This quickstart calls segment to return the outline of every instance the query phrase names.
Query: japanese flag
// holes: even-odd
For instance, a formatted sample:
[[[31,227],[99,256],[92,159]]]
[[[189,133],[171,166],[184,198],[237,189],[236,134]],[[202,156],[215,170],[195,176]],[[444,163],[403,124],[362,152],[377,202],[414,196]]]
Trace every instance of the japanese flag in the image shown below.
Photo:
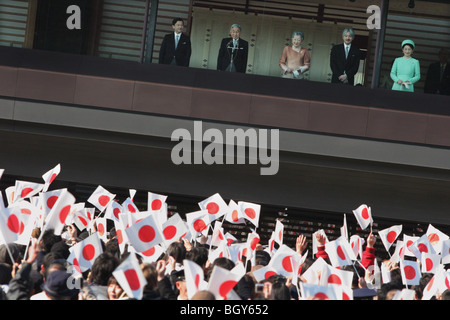
[[[403,241],[405,249],[404,255],[407,256],[411,257],[415,257],[415,254],[408,248],[417,241],[420,237],[416,236],[411,236],[404,234],[403,235]]]
[[[324,286],[301,282],[300,285],[300,290],[302,299],[312,298],[315,300],[341,300],[342,294],[342,289],[337,286]]]
[[[77,243],[70,248],[71,256],[70,254],[71,259],[68,259],[79,273],[85,272],[91,268],[95,260],[99,255],[103,253],[101,242],[97,232],[95,232],[83,240]]]
[[[448,240],[446,240],[442,241],[441,246],[440,252],[441,256],[442,264],[450,264],[450,239]]]
[[[48,189],[50,185],[56,178],[60,173],[61,169],[60,163],[53,168],[45,173],[42,177],[44,181],[44,186],[42,192],[46,192]]]
[[[24,231],[25,226],[21,220],[21,214],[14,212],[10,209],[4,208],[0,205],[0,243],[4,244],[9,243],[14,243],[19,239],[19,235]],[[1,192],[0,195],[1,198]]]
[[[371,211],[371,208],[364,204],[363,204],[353,211],[356,219],[362,230],[364,230],[370,225],[373,223]]]
[[[233,272],[234,269],[228,270],[219,266],[215,266],[212,271],[208,284],[207,290],[214,294],[217,300],[226,300],[227,296],[230,292],[237,284],[239,280],[243,277],[245,273],[237,272]]]
[[[436,253],[440,253],[442,241],[448,240],[449,236],[445,234],[430,224],[429,225],[426,234],[429,241],[433,247],[433,248]]]
[[[286,276],[295,276],[298,272],[300,266],[299,263],[302,257],[295,251],[286,245],[282,245],[276,252],[271,259],[268,265],[269,266],[277,271],[277,273]]]
[[[275,233],[276,232],[272,231],[271,236],[268,241],[267,250],[267,251],[272,257],[275,252],[275,245],[276,241],[275,240]]]
[[[115,194],[110,193],[110,192],[101,186],[99,185],[96,189],[90,196],[87,200],[88,202],[92,204],[101,212],[102,212],[115,197]]]
[[[123,213],[124,212],[135,213],[139,212],[139,210],[136,205],[130,197],[128,197],[122,204]]]
[[[75,212],[74,213],[73,222],[80,231],[82,231],[88,227],[91,220],[88,216],[87,212],[88,212],[86,208],[83,209]]]
[[[421,256],[421,272],[424,273],[435,273],[439,265],[440,265],[441,257],[439,254],[425,253],[424,252]]]
[[[26,246],[29,242],[31,237],[32,232],[36,225],[39,213],[39,209],[28,201],[23,200],[16,202],[9,207],[11,218],[11,214],[16,214],[20,221],[20,224],[18,238],[14,243],[19,244]]]
[[[164,241],[166,246],[170,245],[171,243],[179,240],[180,238],[185,236],[188,231],[184,222],[178,213],[176,213],[170,217],[166,222],[162,224],[162,232],[164,237]]]
[[[427,236],[428,235],[424,234],[411,245],[407,248],[417,257],[417,259],[421,260],[421,255],[424,253],[430,253],[435,254],[433,247],[429,241]]]
[[[218,258],[222,257],[230,259],[231,256],[226,241],[222,241],[218,246],[216,249],[210,250],[208,255],[208,259],[212,264]]]
[[[245,219],[240,207],[234,200],[230,200],[230,201],[228,205],[228,209],[225,218],[225,220],[233,224],[241,224],[245,223]]]
[[[213,195],[202,201],[198,203],[201,210],[205,210],[209,213],[210,217],[210,221],[212,222],[220,217],[224,216],[228,211],[228,206],[221,196],[219,196],[221,195],[217,193]]]
[[[121,214],[118,221],[114,220],[114,223],[116,231],[116,236],[121,254],[125,253],[125,246],[129,243],[127,235],[125,231],[127,225],[127,221],[125,221],[126,217],[125,218],[125,214]]]
[[[145,218],[137,222],[128,228],[125,229],[128,239],[131,244],[137,252],[143,252],[164,241],[164,238],[159,229],[156,221],[152,215],[150,215]]]
[[[227,242],[228,247],[229,246],[235,241],[237,241],[237,238],[232,235],[232,234],[228,232],[225,234],[225,238]]]
[[[244,249],[246,249],[247,244],[245,243],[234,243],[229,246],[230,258],[233,262],[237,263],[241,261],[242,261],[242,256]]]
[[[401,290],[397,290],[397,291],[392,299],[393,300],[415,300],[415,290],[405,288]]]
[[[75,202],[75,198],[70,192],[65,189],[58,198],[46,218],[44,228],[47,230],[54,229],[54,235],[60,235],[63,229],[67,222],[66,222],[70,214],[72,214],[72,207]]]
[[[346,214],[344,214],[343,222],[343,226],[340,229],[341,236],[342,236],[347,239],[348,242],[349,240],[349,236],[348,231],[346,218]]]
[[[43,190],[44,184],[35,183],[33,182],[16,180],[15,185],[14,193],[13,202],[23,199],[29,198],[37,194]]]
[[[123,209],[121,205],[116,201],[111,201],[107,207],[106,208],[105,215],[104,217],[111,220],[115,221],[119,221],[119,216],[123,211]]]
[[[344,286],[350,288],[352,287],[352,283],[354,272],[350,271],[341,270],[333,267],[327,264],[323,266],[323,267],[319,283],[321,285],[339,285]]]
[[[356,258],[359,254],[360,257],[362,257],[362,248],[365,241],[364,239],[357,235],[352,235],[350,238],[350,245],[355,256]]]
[[[199,234],[203,234],[205,236],[207,235],[208,229],[209,226],[211,222],[210,220],[210,216],[207,210],[201,210],[199,211],[192,212],[186,214],[186,220],[192,235],[195,239]]]
[[[388,250],[388,253],[391,246],[396,240],[400,234],[402,230],[402,225],[395,225],[388,228],[378,231],[381,240],[387,252]]]
[[[253,253],[256,249],[256,247],[260,241],[260,236],[254,231],[250,233],[248,233],[247,238],[247,245],[245,249],[244,255],[246,256],[247,261],[252,259],[253,257]]]
[[[156,193],[148,192],[148,199],[147,203],[148,211],[156,211],[161,210],[163,206],[166,201],[167,197],[166,195],[161,195]]]
[[[403,241],[399,240],[398,239],[395,246],[395,250],[390,260],[395,263],[397,263],[402,259],[404,259],[406,249]]]
[[[252,273],[256,281],[256,282],[260,282],[269,278],[272,276],[277,275],[278,273],[276,269],[268,265],[253,271]]]
[[[259,221],[261,205],[253,203],[243,201],[239,201],[238,204],[245,219],[251,222],[255,227],[256,229],[259,225]]]
[[[135,254],[131,253],[112,273],[120,285],[129,297],[141,300],[143,296],[144,287],[147,285],[147,281],[143,274],[138,261]]]
[[[310,284],[314,284],[318,285],[320,281],[322,271],[327,264],[323,258],[319,256],[319,258],[315,260],[313,264],[304,272],[302,276],[306,281],[306,282]]]
[[[274,233],[275,239],[274,237],[275,242],[279,244],[281,246],[283,243],[283,237],[284,227],[283,223],[279,220],[276,220],[275,232]]]
[[[214,226],[212,235],[211,240],[211,246],[219,246],[220,243],[224,241],[225,241],[225,237],[223,228],[222,227],[222,222],[216,220]]]
[[[329,242],[325,244],[325,249],[330,259],[331,264],[335,267],[338,267],[347,265],[351,265],[353,264],[352,260],[357,260],[351,248],[349,243],[342,236],[337,239]]]
[[[419,285],[420,283],[421,274],[420,269],[419,263],[416,261],[404,260],[400,260],[400,268],[402,280],[403,285]]]
[[[184,272],[186,280],[186,286],[188,298],[190,300],[194,294],[198,291],[206,289],[208,284],[204,279],[204,273],[203,268],[196,263],[190,260],[183,260]]]
[[[95,220],[96,224],[96,228],[98,233],[99,238],[106,243],[108,239],[107,238],[107,219],[103,217],[104,218],[98,218]]]
[[[165,250],[160,246],[162,245],[157,245],[143,252],[135,252],[142,257],[143,262],[150,263],[156,262],[161,256],[161,255],[165,253]]]
[[[53,207],[58,199],[61,195],[64,192],[68,190],[66,189],[57,189],[59,190],[48,191],[46,192],[42,192],[38,194],[39,200],[42,206],[42,210],[44,215],[44,217],[46,217]]]

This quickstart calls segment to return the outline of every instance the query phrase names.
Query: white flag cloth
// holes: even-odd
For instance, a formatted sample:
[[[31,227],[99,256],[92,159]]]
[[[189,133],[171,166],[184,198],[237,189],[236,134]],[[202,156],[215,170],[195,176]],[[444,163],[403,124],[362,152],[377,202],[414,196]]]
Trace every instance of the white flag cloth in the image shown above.
[[[398,290],[397,291],[392,299],[393,300],[414,300],[415,298],[415,290],[404,288],[406,289]]]
[[[346,214],[344,214],[343,222],[343,226],[340,229],[341,236],[342,236],[347,239],[348,242],[349,240],[348,228],[347,225]]]
[[[300,290],[302,299],[306,299],[311,298],[319,300],[341,300],[342,294],[342,289],[338,286],[324,286],[301,282],[300,285]]]
[[[89,212],[85,207],[84,209],[74,212],[73,222],[80,231],[82,231],[87,228],[88,228],[89,224],[91,221]]]
[[[288,276],[295,277],[298,273],[300,267],[300,263],[302,256],[298,253],[286,245],[282,245],[276,252],[271,259],[268,265],[272,268],[277,271],[277,273],[284,276]]]
[[[139,210],[136,205],[130,197],[128,197],[121,205],[124,213],[127,212],[131,213],[135,213],[139,212]]]
[[[127,221],[125,221],[125,215],[121,214],[118,221],[114,220],[114,223],[116,231],[116,236],[121,254],[125,253],[125,246],[129,243],[127,235],[125,231]]]
[[[404,234],[403,235],[403,241],[405,250],[404,253],[405,256],[414,257],[415,257],[414,253],[408,248],[416,241],[421,237],[415,236],[411,236]]]
[[[21,220],[20,214],[13,212],[9,209],[0,206],[0,243],[4,244],[16,242],[19,238],[20,233],[24,231],[24,226]],[[1,199],[1,192],[0,197]]]
[[[121,205],[116,201],[111,201],[106,208],[104,217],[111,220],[118,221],[119,221],[119,216],[123,211],[123,209]]]
[[[14,214],[18,217],[19,223],[19,231],[17,240],[15,242],[16,244],[20,244],[25,246],[29,244],[32,232],[36,225],[39,213],[39,209],[35,206],[29,202],[24,200],[21,200],[16,202],[9,207],[10,216],[7,221],[11,223],[8,228],[14,223],[11,219],[11,215]]]
[[[260,215],[261,205],[253,203],[242,201],[240,201],[236,204],[238,204],[245,219],[251,222],[255,227],[256,228],[258,228]]]
[[[161,256],[161,255],[165,253],[165,251],[160,244],[155,246],[143,252],[136,252],[136,254],[140,255],[145,263],[152,263],[157,261]]]
[[[102,212],[115,197],[116,195],[111,193],[107,190],[101,186],[99,185],[96,189],[90,196],[87,200],[88,202],[92,204],[101,212]]]
[[[227,212],[225,216],[225,220],[233,224],[243,224],[245,223],[245,219],[240,207],[234,200],[230,200],[229,205],[228,203],[228,208]]]
[[[429,241],[433,247],[434,251],[438,254],[442,251],[439,250],[441,250],[442,242],[449,239],[449,236],[444,233],[430,224],[429,225],[426,234]]]
[[[352,271],[348,271],[337,269],[327,264],[323,266],[323,267],[319,283],[319,285],[339,285],[350,288],[352,287],[352,283],[354,272]]]
[[[269,278],[272,276],[277,275],[278,273],[276,269],[268,265],[266,266],[265,266],[256,270],[252,271],[252,273],[256,281],[256,282],[260,282]]]
[[[212,222],[217,219],[225,215],[228,211],[228,206],[221,196],[219,196],[221,195],[217,193],[200,202],[198,204],[201,210],[205,210],[209,213],[210,221]]]
[[[202,233],[205,237],[207,234],[208,228],[211,222],[210,219],[209,214],[207,210],[201,210],[199,211],[192,212],[186,214],[186,220],[190,231],[193,237],[196,238]]]
[[[16,180],[14,190],[13,202],[23,199],[29,198],[41,192],[44,187],[44,184],[37,183],[26,181]]]
[[[147,209],[149,211],[158,211],[162,209],[164,204],[165,203],[168,196],[150,192],[148,192]]]
[[[207,290],[214,294],[217,300],[223,300],[227,299],[227,296],[233,288],[237,285],[238,281],[242,278],[245,273],[239,273],[228,270],[219,266],[215,266],[212,271],[208,284]]]
[[[337,239],[329,242],[325,244],[325,249],[330,259],[332,266],[337,267],[349,265],[353,264],[352,260],[357,260],[351,248],[349,243],[342,236]]]
[[[222,241],[216,249],[210,250],[208,255],[208,259],[212,264],[217,258],[222,257],[230,259],[231,256],[226,241]]]
[[[365,242],[365,240],[361,237],[358,235],[352,235],[349,242],[355,257],[358,257],[358,254],[362,259],[363,245]]]
[[[399,240],[398,239],[395,245],[395,250],[390,259],[392,262],[397,263],[402,259],[404,259],[406,249],[403,241]]]
[[[190,260],[183,260],[184,271],[186,282],[186,287],[187,291],[188,299],[191,299],[196,292],[206,289],[208,284],[204,278],[204,273],[203,268],[196,263]]]
[[[130,254],[112,273],[120,285],[129,297],[141,300],[143,296],[144,287],[146,286],[147,282],[139,265],[139,263],[134,253],[130,253]]]
[[[440,252],[441,254],[441,258],[442,264],[450,264],[450,239],[448,240],[446,240],[442,241],[441,246]]]
[[[42,177],[44,181],[44,186],[42,192],[46,192],[48,189],[50,185],[56,178],[60,173],[61,169],[61,165],[59,164],[58,163],[55,167],[45,173]]]
[[[430,253],[435,254],[435,252],[426,234],[424,234],[411,245],[407,248],[417,257],[417,259],[421,260],[421,257],[422,253]]]
[[[66,224],[66,220],[72,212],[72,207],[74,204],[76,199],[70,192],[64,189],[53,206],[46,218],[44,228],[45,230],[54,229],[54,235],[60,235],[63,229]],[[40,233],[43,234],[44,230]]]
[[[314,262],[303,274],[302,277],[310,284],[314,284],[318,285],[319,283],[321,274],[324,267],[327,263],[322,257],[318,257]]]
[[[429,300],[439,292],[441,293],[448,288],[445,283],[446,277],[446,272],[443,266],[444,265],[439,265],[436,269],[436,271],[434,275],[427,284],[423,290],[422,300]],[[449,282],[449,286],[450,288],[450,284]],[[442,288],[442,284],[444,285]]]
[[[179,240],[180,238],[185,236],[188,231],[184,222],[178,213],[176,213],[170,217],[167,221],[162,224],[162,231],[164,238],[164,242],[167,248],[171,243]]]
[[[98,218],[94,221],[96,221],[96,227],[98,234],[99,238],[106,243],[107,241],[107,219],[103,217],[102,218]]]
[[[85,272],[85,271],[90,269],[98,256],[103,252],[101,242],[97,232],[95,232],[83,240],[70,247],[69,251],[71,252],[70,259],[68,259],[79,273]]]
[[[154,246],[159,244],[165,240],[159,229],[153,215],[150,215],[145,218],[137,222],[128,228],[125,229],[128,239],[131,244],[137,252],[143,252],[150,249]]]
[[[356,219],[362,230],[365,230],[369,225],[373,223],[371,211],[371,208],[364,204],[363,204],[353,211]]]
[[[215,222],[212,235],[211,237],[211,241],[210,245],[213,246],[219,246],[219,244],[225,240],[224,230],[222,227],[222,222],[218,221],[220,220],[215,220]]]
[[[424,273],[432,273],[434,274],[437,270],[438,266],[440,265],[441,257],[439,254],[426,253],[422,253],[421,258],[421,272]]]
[[[277,218],[275,228],[275,234],[274,232],[275,239],[274,237],[275,242],[279,244],[281,246],[283,243],[283,237],[284,227],[283,223],[279,220]]]
[[[378,231],[381,240],[387,252],[388,251],[389,253],[389,250],[392,244],[396,241],[402,230],[402,225],[395,225],[388,228]]]
[[[402,283],[405,285],[419,285],[421,276],[420,267],[419,263],[417,261],[405,260],[400,260],[400,272],[401,270]]]

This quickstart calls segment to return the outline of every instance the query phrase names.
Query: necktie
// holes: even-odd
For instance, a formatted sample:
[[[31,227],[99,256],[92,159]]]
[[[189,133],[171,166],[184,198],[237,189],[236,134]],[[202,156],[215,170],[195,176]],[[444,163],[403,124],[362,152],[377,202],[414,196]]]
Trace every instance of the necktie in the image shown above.
[[[179,40],[180,35],[178,34],[176,35],[175,48],[177,48]]]
[[[348,58],[349,48],[349,46],[346,46],[346,60]]]

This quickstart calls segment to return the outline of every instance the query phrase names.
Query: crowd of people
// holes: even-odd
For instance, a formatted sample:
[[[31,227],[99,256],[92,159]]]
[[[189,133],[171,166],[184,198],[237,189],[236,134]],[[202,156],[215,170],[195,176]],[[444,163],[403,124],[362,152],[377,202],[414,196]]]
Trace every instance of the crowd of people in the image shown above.
[[[343,43],[335,45],[331,49],[329,62],[332,73],[331,83],[351,85],[356,85],[354,79],[359,69],[362,54],[360,49],[352,43],[356,35],[352,28],[345,28],[342,33]],[[412,57],[415,47],[414,41],[407,39],[401,43],[402,56],[394,59],[389,75],[390,89],[399,91],[414,92],[414,84],[421,80],[420,61]],[[247,41],[241,38],[241,25],[233,24],[230,29],[228,37],[222,39],[217,59],[217,70],[246,73],[249,46]],[[175,18],[172,22],[173,33],[168,34],[164,37],[159,54],[159,63],[183,66],[188,67],[192,51],[190,39],[183,31],[185,22],[180,18]],[[291,44],[283,48],[279,62],[281,77],[295,79],[303,79],[305,73],[311,68],[311,57],[308,49],[301,46],[304,36],[302,31],[297,30],[292,33]],[[424,92],[434,94],[450,95],[450,65],[448,65],[449,51],[446,47],[439,50],[439,61],[430,64],[426,75]]]
[[[45,219],[45,224],[34,223],[29,242],[3,242],[0,247],[0,299],[7,300],[122,300],[127,299],[150,300],[283,300],[312,300],[316,299],[343,300],[367,299],[372,300],[422,300],[426,288],[438,271],[420,273],[421,281],[412,286],[405,282],[401,261],[423,261],[417,257],[402,256],[402,260],[378,259],[375,244],[377,240],[376,234],[371,231],[365,240],[365,249],[360,251],[360,257],[342,265],[336,265],[331,258],[330,240],[322,229],[313,234],[313,246],[304,235],[299,234],[294,247],[290,248],[282,243],[282,225],[279,221],[267,244],[257,237],[257,223],[252,228],[246,243],[241,243],[235,238],[227,238],[218,244],[214,237],[218,236],[216,226],[185,234],[168,243],[161,243],[163,251],[150,262],[139,254],[130,238],[123,249],[119,248],[123,239],[111,217],[107,218],[105,237],[100,240],[101,249],[90,267],[82,271],[71,255],[75,246],[94,234],[102,232],[98,222],[102,213],[98,206],[87,228],[80,228],[70,219],[61,222],[64,226],[61,232],[46,226],[49,220]],[[135,257],[146,283],[139,298],[129,295],[130,291],[125,289],[124,280],[116,276],[115,270],[131,256]],[[224,295],[211,290],[211,282],[218,278],[212,275],[217,268],[232,272],[240,267],[243,271]],[[450,300],[450,275],[449,264],[444,262],[440,266],[445,278],[427,299]],[[193,294],[188,287],[187,261],[191,262],[201,270],[202,279],[197,279],[197,285],[203,281],[208,286],[198,286]],[[348,283],[338,281],[320,282],[320,277],[324,278],[326,269],[345,271],[352,276]],[[0,203],[0,215],[7,216],[13,208],[30,209],[30,200],[25,197],[8,204]],[[229,248],[236,244],[245,244],[238,255],[211,255],[221,244]],[[319,289],[341,287],[339,296],[323,296],[306,291],[307,284]],[[282,260],[283,272],[276,266],[275,259],[286,251],[292,262],[286,266],[286,259]],[[386,279],[375,271],[383,266],[390,274]],[[237,223],[255,224],[255,220],[246,220],[244,215],[242,220],[231,218]],[[5,226],[0,227],[0,240],[6,238]],[[8,218],[7,227],[14,229],[14,222]],[[218,208],[213,206],[207,208],[217,212]],[[139,231],[140,239],[148,237]],[[262,269],[265,273],[263,277],[258,273]],[[410,294],[409,298],[402,296],[405,292]],[[124,210],[118,216],[131,212]],[[309,248],[316,248],[316,252],[310,252]],[[166,211],[167,217],[175,215]],[[227,216],[228,212],[223,215],[222,222]],[[83,255],[89,255],[88,251],[83,251]],[[221,229],[222,238],[226,231]],[[342,251],[336,254],[341,257]],[[135,224],[144,219],[138,219]]]

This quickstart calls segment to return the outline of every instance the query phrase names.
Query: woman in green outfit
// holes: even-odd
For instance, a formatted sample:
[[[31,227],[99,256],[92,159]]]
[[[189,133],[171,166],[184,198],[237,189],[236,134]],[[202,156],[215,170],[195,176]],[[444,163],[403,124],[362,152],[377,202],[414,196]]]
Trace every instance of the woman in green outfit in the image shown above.
[[[414,92],[414,85],[420,78],[420,69],[419,60],[412,58],[412,54],[414,50],[415,46],[414,42],[411,40],[404,40],[402,43],[402,47],[403,57],[396,58],[392,66],[390,75],[394,83],[392,87],[392,90],[404,91],[409,92]]]

